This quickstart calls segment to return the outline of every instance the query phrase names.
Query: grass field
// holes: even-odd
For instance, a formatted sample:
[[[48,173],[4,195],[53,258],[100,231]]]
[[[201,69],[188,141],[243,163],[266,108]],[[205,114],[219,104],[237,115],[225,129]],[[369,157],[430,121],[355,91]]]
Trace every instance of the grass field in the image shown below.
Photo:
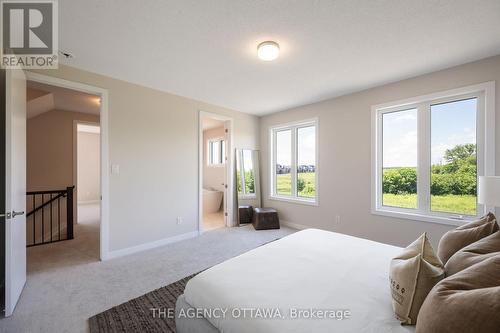
[[[476,215],[476,197],[472,195],[447,195],[445,196],[431,196],[431,207],[432,211],[443,212],[467,215]],[[388,206],[406,208],[417,208],[417,194],[398,195],[385,193],[383,196],[383,205]]]
[[[299,197],[311,198],[315,198],[315,173],[311,172],[312,173],[298,173],[298,178],[304,182],[304,186],[302,190],[298,192]],[[282,195],[291,195],[291,174],[278,174],[277,177],[277,194]]]
[[[476,215],[476,196],[470,195],[447,195],[443,196],[431,196],[431,207],[432,211],[467,215]],[[415,194],[400,195],[390,194],[383,194],[383,205],[388,206],[406,208],[417,208],[417,195]],[[315,198],[315,173],[299,173],[298,178],[304,181],[303,189],[298,194],[299,196],[307,198]],[[292,191],[291,186],[291,174],[279,174],[277,177],[277,194],[281,195],[290,196]]]

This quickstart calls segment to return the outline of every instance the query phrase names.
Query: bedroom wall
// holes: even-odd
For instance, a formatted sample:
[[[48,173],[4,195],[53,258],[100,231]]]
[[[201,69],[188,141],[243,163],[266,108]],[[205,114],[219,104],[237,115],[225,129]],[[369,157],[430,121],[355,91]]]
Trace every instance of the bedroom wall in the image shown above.
[[[164,92],[71,67],[60,65],[58,70],[36,70],[41,74],[100,87],[108,90],[109,98],[109,163],[120,165],[120,174],[110,174],[109,241],[110,251],[116,251],[117,255],[125,253],[130,248],[183,235],[194,235],[198,228],[198,118],[200,110],[232,117],[234,121],[234,147],[239,148],[248,148],[259,149],[259,122],[257,117]],[[184,218],[181,224],[176,223],[177,216]]]
[[[356,93],[262,117],[261,121],[262,177],[264,206],[274,207],[279,210],[280,219],[297,224],[334,231],[396,245],[405,246],[427,231],[434,246],[443,234],[452,227],[439,224],[377,216],[370,213],[371,203],[371,106],[383,103],[446,90],[489,81],[496,81],[496,127],[500,129],[500,55],[480,61],[393,83]],[[269,126],[313,117],[319,117],[319,167],[320,171],[319,206],[315,207],[273,200],[269,199],[270,188],[269,133]],[[497,175],[500,170],[500,132],[496,132],[496,163]],[[340,223],[335,223],[335,215],[341,215]]]
[[[222,125],[221,127],[205,130],[203,133],[204,154],[203,188],[214,188],[221,191],[225,191],[222,184],[225,183],[225,166],[208,166],[208,141],[211,139],[220,138],[224,137],[224,128]]]

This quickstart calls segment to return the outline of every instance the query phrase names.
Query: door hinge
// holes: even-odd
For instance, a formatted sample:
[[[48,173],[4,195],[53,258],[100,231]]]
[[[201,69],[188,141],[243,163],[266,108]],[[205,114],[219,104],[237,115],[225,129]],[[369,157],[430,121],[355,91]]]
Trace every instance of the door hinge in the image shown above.
[[[228,133],[228,129],[225,129],[225,133]]]
[[[228,213],[226,212],[223,214],[226,216],[228,216]]]

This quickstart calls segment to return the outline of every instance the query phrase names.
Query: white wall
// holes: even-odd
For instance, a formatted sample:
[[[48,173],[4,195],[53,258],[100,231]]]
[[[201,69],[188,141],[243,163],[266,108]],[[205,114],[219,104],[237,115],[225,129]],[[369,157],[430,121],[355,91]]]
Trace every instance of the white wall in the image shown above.
[[[343,233],[401,246],[406,246],[426,230],[434,245],[450,227],[445,225],[377,216],[370,214],[371,196],[370,192],[371,180],[371,106],[383,103],[489,81],[496,81],[496,124],[498,129],[500,122],[500,56],[491,58],[364,91],[266,116],[261,118],[261,138],[264,206],[277,207],[281,219],[290,222]],[[312,117],[319,117],[319,203],[318,207],[269,200],[270,187],[269,132],[269,126]],[[496,132],[496,159],[497,173],[500,169],[500,133]],[[336,214],[342,218],[339,224],[334,223]]]
[[[109,151],[110,163],[120,165],[120,174],[110,175],[110,203],[109,240],[110,250],[114,251],[197,231],[198,227],[198,119],[200,110],[231,117],[234,121],[234,148],[259,149],[259,122],[257,117],[130,83],[66,66],[60,65],[58,70],[37,70],[38,73],[108,89],[109,97]],[[177,224],[176,217],[183,217],[183,223]]]
[[[96,201],[100,201],[100,133],[95,133],[83,132],[79,131],[77,134],[77,185],[78,199],[79,203]]]
[[[223,185],[226,181],[225,180],[225,165],[209,166],[208,163],[208,142],[210,139],[223,138],[225,133],[224,132],[224,126],[206,130],[203,133],[203,157],[204,161],[203,180],[203,188],[212,188],[216,189],[220,191],[224,191]]]

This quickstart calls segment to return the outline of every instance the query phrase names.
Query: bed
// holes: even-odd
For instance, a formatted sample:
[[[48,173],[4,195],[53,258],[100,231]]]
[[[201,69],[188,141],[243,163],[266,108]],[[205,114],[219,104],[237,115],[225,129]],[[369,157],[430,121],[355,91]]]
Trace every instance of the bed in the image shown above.
[[[332,232],[313,229],[307,229],[262,246],[211,268],[199,274],[189,281],[183,294],[179,298],[176,305],[176,319],[177,331],[181,333],[212,332],[371,332],[414,332],[414,327],[400,325],[392,311],[388,269],[391,258],[399,254],[401,248]]]

